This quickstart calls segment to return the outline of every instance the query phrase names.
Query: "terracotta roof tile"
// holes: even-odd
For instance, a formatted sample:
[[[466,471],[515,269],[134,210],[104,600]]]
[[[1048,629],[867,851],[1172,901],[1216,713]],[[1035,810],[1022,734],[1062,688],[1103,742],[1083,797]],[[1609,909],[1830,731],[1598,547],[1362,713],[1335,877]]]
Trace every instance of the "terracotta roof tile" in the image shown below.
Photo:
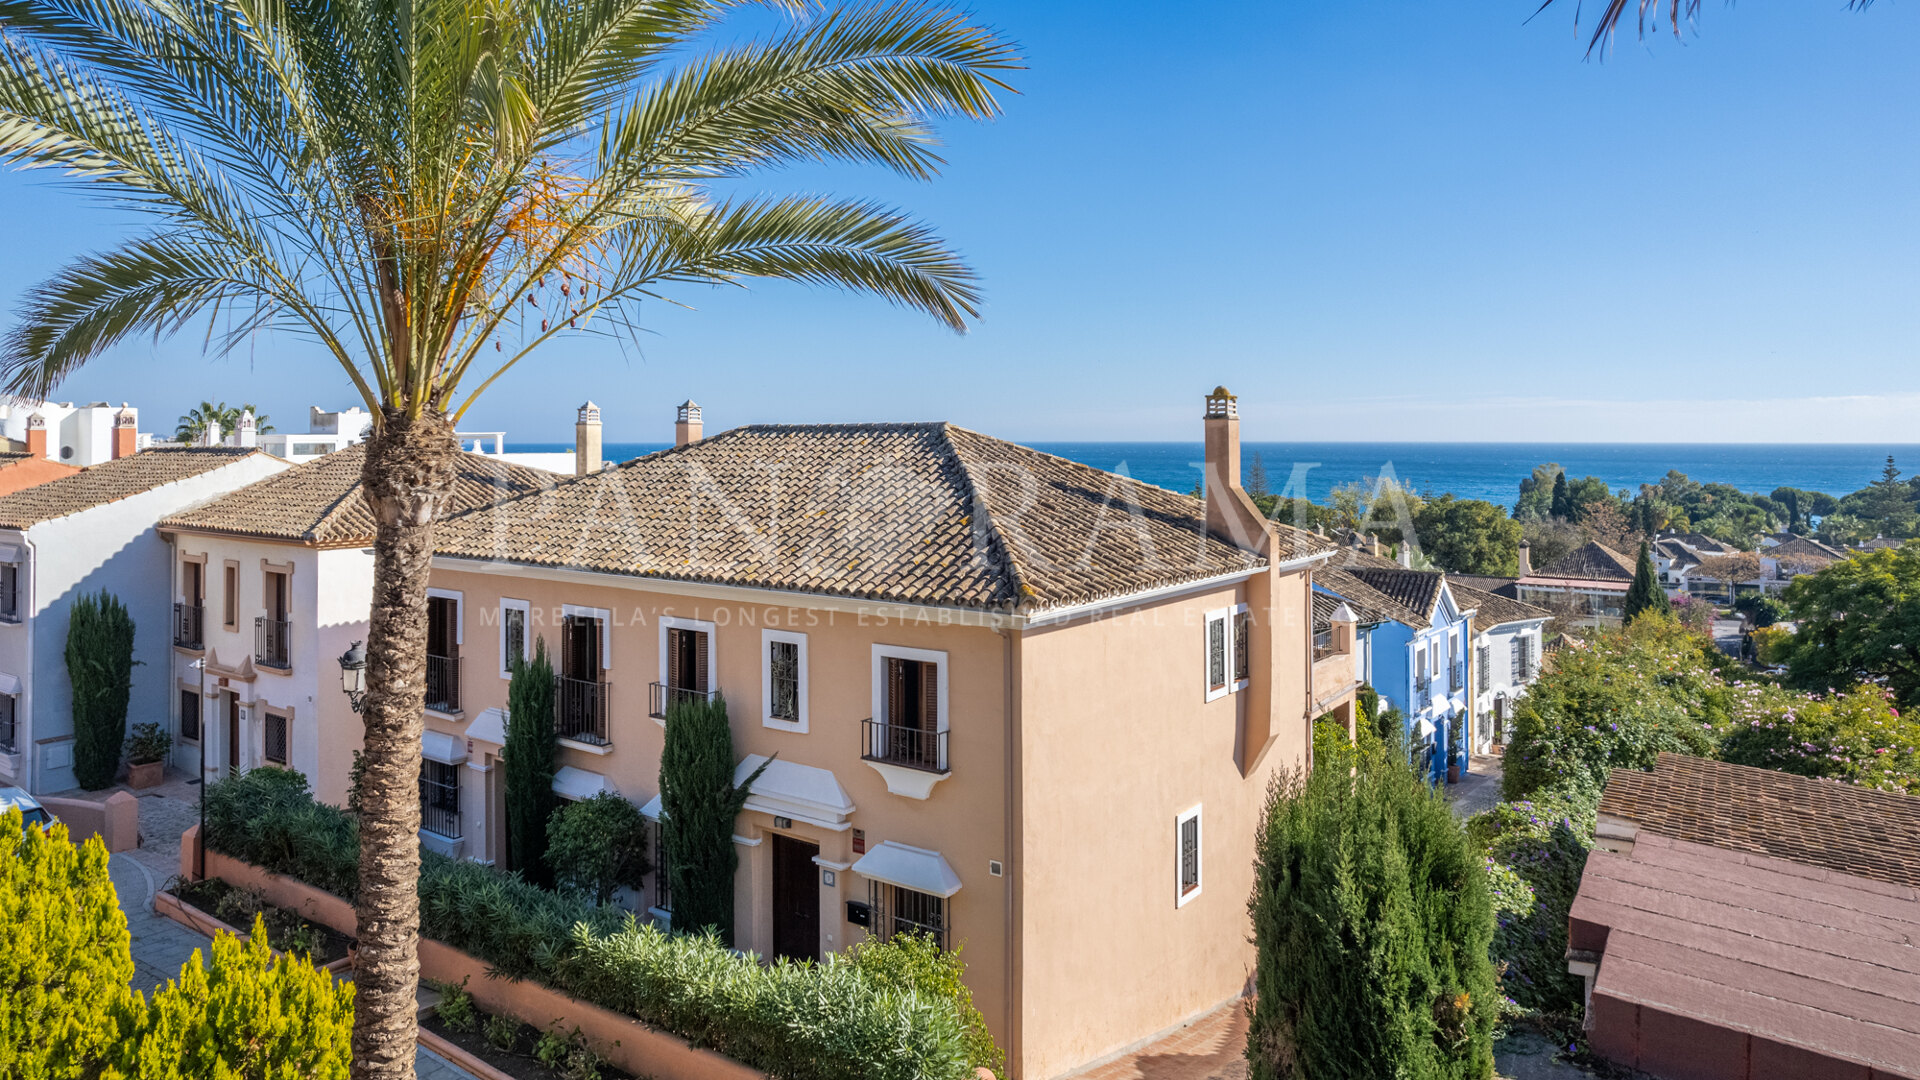
[[[1424,627],[1430,625],[1427,617],[1411,609],[1345,570],[1330,566],[1315,568],[1313,576],[1315,585],[1340,597],[1352,607],[1361,625],[1371,625],[1391,621],[1414,627]]]
[[[1635,560],[1594,541],[1590,541],[1550,564],[1537,569],[1530,577],[1630,581],[1635,576]]]
[[[21,529],[111,503],[229,465],[243,458],[264,452],[251,448],[159,448],[104,462],[0,497],[0,527]]]
[[[440,554],[667,579],[992,610],[1044,610],[1247,570],[1264,561],[1206,532],[1201,501],[944,423],[745,426],[447,521],[439,531]],[[1275,524],[1280,558],[1327,551],[1324,540]]]
[[[206,504],[162,520],[161,527],[283,540],[323,546],[365,546],[374,540],[375,521],[363,498],[360,477],[365,458],[365,444],[358,444],[293,467],[239,489]],[[479,454],[462,453],[457,469],[451,512],[467,510],[553,486],[562,477]]]
[[[1448,584],[1461,608],[1475,610],[1473,625],[1476,631],[1511,623],[1550,618],[1552,613],[1536,606],[1465,584],[1449,574]]]
[[[1431,615],[1437,602],[1444,577],[1440,571],[1413,570],[1399,567],[1389,568],[1359,566],[1348,568],[1347,572],[1421,617],[1420,626],[1430,625]]]
[[[1652,772],[1616,768],[1611,775],[1599,808],[1601,813],[1637,823],[1640,828],[1676,839],[1732,850],[1762,854],[1889,883],[1920,887],[1920,798],[1689,756],[1661,753]]]

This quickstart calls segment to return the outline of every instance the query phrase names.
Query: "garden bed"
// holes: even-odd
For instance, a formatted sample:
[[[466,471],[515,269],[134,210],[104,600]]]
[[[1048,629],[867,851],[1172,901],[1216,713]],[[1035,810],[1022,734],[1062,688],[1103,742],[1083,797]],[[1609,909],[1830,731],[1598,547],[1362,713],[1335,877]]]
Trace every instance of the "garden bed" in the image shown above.
[[[420,1015],[420,1027],[505,1075],[520,1080],[633,1080],[633,1075],[604,1063],[574,1028],[570,1034],[557,1028],[544,1032],[511,1016],[487,1013],[476,1006],[472,997],[460,988],[441,987],[442,1002]]]
[[[194,882],[175,879],[164,890],[186,905],[225,924],[242,937],[250,933],[257,914],[264,918],[270,947],[280,952],[306,955],[315,966],[332,967],[346,960],[352,940],[330,927],[306,919],[288,910],[272,905],[258,893],[215,878]]]

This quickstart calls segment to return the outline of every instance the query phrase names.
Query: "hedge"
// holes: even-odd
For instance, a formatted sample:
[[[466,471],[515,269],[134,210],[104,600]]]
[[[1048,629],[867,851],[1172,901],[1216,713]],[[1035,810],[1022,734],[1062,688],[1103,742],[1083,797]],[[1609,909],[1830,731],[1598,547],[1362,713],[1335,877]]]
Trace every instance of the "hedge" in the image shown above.
[[[910,940],[863,945],[858,962],[836,955],[821,964],[778,962],[770,966],[722,947],[716,937],[664,933],[616,906],[596,904],[582,892],[545,890],[511,873],[422,851],[420,933],[487,962],[492,975],[540,982],[587,1001],[633,1016],[786,1080],[967,1080],[975,1065],[994,1067],[999,1059],[971,1002],[953,992],[956,968],[887,954],[916,948]],[[263,768],[218,783],[208,788],[206,844],[212,849],[352,899],[357,888],[357,824],[347,811],[314,802],[300,773]]]
[[[1578,796],[1541,793],[1529,801],[1504,802],[1469,819],[1466,831],[1484,850],[1489,877],[1504,903],[1497,904],[1495,929],[1491,949],[1505,994],[1525,1011],[1575,1016],[1583,1006],[1584,982],[1567,972],[1568,916],[1583,873],[1594,830],[1595,802]]]

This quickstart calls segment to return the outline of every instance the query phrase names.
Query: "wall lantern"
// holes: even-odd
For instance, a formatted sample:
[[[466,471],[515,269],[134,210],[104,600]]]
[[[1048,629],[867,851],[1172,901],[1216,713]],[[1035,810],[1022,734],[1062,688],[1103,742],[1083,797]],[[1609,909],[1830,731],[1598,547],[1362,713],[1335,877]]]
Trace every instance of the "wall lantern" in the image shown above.
[[[339,659],[342,675],[342,688],[349,698],[351,708],[357,713],[362,712],[366,691],[367,656],[363,641],[355,641]]]

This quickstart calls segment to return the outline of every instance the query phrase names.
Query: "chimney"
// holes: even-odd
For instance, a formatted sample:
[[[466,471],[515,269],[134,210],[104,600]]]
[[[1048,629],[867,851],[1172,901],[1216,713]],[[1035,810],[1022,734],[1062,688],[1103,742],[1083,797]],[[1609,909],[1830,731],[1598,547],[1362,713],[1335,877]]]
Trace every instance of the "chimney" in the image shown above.
[[[245,448],[253,448],[258,446],[257,420],[250,409],[243,411],[238,419],[236,433],[236,445]]]
[[[602,469],[602,425],[599,407],[589,399],[578,410],[576,425],[576,475],[586,475]]]
[[[1398,561],[1401,567],[1411,569],[1411,544],[1403,542],[1399,547],[1398,556]]]
[[[1378,557],[1381,555],[1380,544],[1379,538],[1377,534],[1368,534],[1367,539],[1370,552],[1373,556]]]
[[[1530,543],[1523,539],[1519,542],[1518,551],[1518,576],[1523,577],[1529,576],[1532,572],[1530,557]]]
[[[133,455],[137,449],[137,430],[138,424],[137,411],[123,403],[122,408],[115,413],[112,440],[112,458],[117,459]]]
[[[220,447],[223,442],[223,434],[218,420],[209,418],[197,445],[204,447]]]
[[[1205,450],[1205,486],[1206,520],[1209,531],[1247,551],[1263,552],[1267,547],[1268,534],[1263,516],[1241,488],[1241,465],[1237,398],[1222,385],[1207,396],[1204,418]]]
[[[680,447],[703,439],[703,422],[701,406],[689,399],[677,407],[675,429],[675,446]]]
[[[26,441],[28,455],[41,458],[51,458],[48,449],[48,435],[46,427],[46,418],[37,411],[30,414],[27,419]]]

